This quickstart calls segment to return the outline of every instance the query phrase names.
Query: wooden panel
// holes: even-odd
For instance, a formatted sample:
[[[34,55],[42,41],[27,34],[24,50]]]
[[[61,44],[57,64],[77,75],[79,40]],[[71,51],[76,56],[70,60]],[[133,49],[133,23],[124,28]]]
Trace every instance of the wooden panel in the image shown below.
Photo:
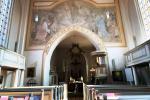
[[[52,95],[50,94],[48,95],[44,95],[44,100],[52,100]]]
[[[30,92],[17,92],[13,91],[15,92],[0,92],[0,96],[27,96],[32,93]],[[44,92],[44,98],[43,96],[44,100],[52,100],[52,95],[51,91],[47,91],[49,92]],[[41,92],[32,92],[33,95],[41,95],[43,93]]]

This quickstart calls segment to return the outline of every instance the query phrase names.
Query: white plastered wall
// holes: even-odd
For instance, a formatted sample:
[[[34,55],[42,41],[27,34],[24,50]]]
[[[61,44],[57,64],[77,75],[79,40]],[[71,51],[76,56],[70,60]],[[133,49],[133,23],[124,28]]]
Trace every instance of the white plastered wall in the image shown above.
[[[37,83],[37,85],[41,85],[41,79],[42,73],[41,75],[42,71],[42,58],[43,50],[40,50],[36,51],[27,51],[25,52],[26,62],[25,78],[25,82],[24,82],[26,86],[27,81],[30,79],[35,79]],[[31,68],[29,67],[35,67],[35,77],[33,78],[27,78],[27,68]]]

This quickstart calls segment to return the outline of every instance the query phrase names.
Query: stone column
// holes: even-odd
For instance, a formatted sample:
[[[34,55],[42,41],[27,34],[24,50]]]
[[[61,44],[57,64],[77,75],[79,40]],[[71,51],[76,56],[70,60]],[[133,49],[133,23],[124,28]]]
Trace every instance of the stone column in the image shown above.
[[[20,82],[19,86],[23,86],[24,84],[24,70],[21,70]]]
[[[17,87],[18,85],[19,76],[18,73],[19,75],[19,70],[17,68],[13,73],[13,87]]]
[[[5,87],[7,75],[7,70],[2,70],[1,73],[2,77],[3,75],[2,87]]]

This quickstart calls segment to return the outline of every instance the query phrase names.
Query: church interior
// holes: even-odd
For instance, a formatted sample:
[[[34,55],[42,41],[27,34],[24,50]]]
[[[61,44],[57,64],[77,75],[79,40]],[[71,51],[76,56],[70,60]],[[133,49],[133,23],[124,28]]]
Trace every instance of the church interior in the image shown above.
[[[150,98],[150,22],[150,0],[0,0],[0,89],[0,100],[149,100]]]

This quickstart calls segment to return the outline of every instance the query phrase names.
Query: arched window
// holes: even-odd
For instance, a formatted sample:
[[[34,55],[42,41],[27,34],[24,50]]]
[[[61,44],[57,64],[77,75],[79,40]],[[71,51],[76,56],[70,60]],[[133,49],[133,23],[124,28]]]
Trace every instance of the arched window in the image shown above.
[[[2,47],[6,47],[6,43],[8,32],[9,22],[11,9],[12,7],[12,1],[14,0],[0,0],[0,46]]]
[[[150,0],[137,0],[138,2],[139,7],[141,16],[142,16],[142,20],[144,25],[145,31],[145,32],[150,34]]]

